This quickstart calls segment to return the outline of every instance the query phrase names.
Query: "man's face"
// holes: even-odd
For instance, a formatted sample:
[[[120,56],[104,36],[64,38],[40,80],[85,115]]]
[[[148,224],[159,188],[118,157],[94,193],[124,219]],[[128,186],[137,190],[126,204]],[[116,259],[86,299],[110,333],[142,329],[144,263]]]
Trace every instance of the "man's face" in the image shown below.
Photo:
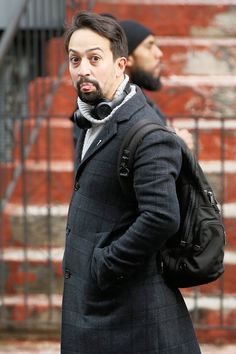
[[[73,33],[70,39],[68,51],[69,51],[69,69],[72,81],[82,101],[95,105],[103,98],[111,100],[119,84],[123,80],[126,61],[126,59],[122,57],[115,60],[114,61],[112,52],[110,48],[110,41],[106,38],[99,35],[89,29],[84,28],[78,30]]]
[[[129,57],[127,65],[129,75],[132,82],[143,88],[151,91],[155,91],[160,89],[161,85],[160,78],[162,64],[161,60],[163,55],[162,51],[158,48],[155,37],[153,35],[149,35],[149,36],[145,38]]]

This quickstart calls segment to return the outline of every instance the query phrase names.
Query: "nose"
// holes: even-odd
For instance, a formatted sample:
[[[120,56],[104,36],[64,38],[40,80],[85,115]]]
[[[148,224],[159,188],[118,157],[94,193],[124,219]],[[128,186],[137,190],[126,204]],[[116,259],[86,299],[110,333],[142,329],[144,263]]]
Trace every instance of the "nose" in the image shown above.
[[[161,59],[163,57],[163,53],[160,48],[156,45],[154,47],[154,54],[157,59]]]
[[[89,62],[85,59],[82,59],[79,66],[78,71],[78,76],[82,77],[87,76],[91,75],[90,74],[90,66]]]

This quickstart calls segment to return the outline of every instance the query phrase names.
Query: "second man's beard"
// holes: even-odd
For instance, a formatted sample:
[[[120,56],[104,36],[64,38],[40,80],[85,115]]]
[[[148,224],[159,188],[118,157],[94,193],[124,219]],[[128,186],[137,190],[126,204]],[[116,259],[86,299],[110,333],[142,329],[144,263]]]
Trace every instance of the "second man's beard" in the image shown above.
[[[86,79],[80,79],[77,84],[77,90],[79,98],[84,102],[91,105],[96,105],[103,100],[104,100],[104,97],[101,89],[97,81],[90,80]],[[80,88],[80,85],[83,83],[91,83],[96,89],[95,91],[89,92],[82,92]]]
[[[160,90],[162,86],[160,78],[154,78],[153,75],[140,69],[136,69],[130,74],[130,78],[131,82],[135,84],[144,89],[151,91],[156,91]]]

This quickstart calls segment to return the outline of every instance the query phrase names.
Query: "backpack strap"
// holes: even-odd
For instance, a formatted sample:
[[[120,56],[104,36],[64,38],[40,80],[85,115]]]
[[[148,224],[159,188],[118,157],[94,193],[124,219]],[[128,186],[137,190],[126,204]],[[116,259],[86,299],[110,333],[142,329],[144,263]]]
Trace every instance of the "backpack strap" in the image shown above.
[[[132,184],[132,171],[135,153],[138,146],[142,141],[145,136],[150,133],[157,130],[162,130],[170,132],[170,130],[164,126],[161,125],[153,121],[144,118],[132,126],[128,131],[122,143],[119,154],[118,159],[118,177],[121,188],[124,194],[129,198],[134,199]]]

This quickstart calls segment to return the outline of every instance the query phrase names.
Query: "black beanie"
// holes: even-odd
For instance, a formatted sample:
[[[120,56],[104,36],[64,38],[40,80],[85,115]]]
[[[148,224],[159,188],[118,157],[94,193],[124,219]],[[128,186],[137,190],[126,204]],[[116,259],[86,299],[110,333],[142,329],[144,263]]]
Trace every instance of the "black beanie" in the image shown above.
[[[119,22],[125,33],[127,38],[128,44],[128,54],[130,55],[146,37],[152,34],[153,34],[150,30],[138,22],[133,20],[124,20]]]

